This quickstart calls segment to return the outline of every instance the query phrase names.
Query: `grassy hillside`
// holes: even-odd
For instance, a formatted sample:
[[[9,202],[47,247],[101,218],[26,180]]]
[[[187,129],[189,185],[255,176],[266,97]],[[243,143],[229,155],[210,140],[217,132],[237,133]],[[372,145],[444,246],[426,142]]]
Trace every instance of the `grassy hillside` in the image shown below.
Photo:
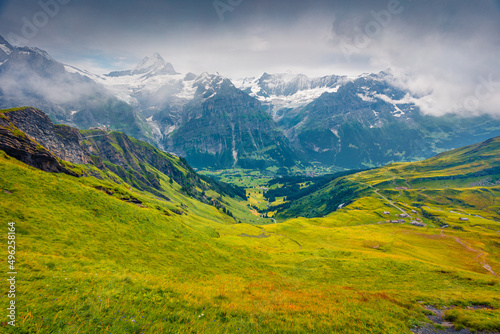
[[[7,333],[333,333],[410,333],[410,329],[428,323],[425,305],[456,307],[445,315],[458,326],[495,331],[500,331],[500,281],[496,275],[500,270],[500,227],[498,211],[499,186],[435,188],[396,190],[391,182],[409,182],[430,175],[429,170],[406,180],[404,170],[415,170],[409,165],[396,165],[337,178],[318,192],[337,186],[340,181],[358,184],[350,204],[322,218],[296,218],[279,224],[261,225],[240,224],[222,211],[182,192],[182,186],[148,164],[146,169],[159,175],[161,191],[168,200],[125,183],[115,173],[87,166],[67,166],[95,176],[77,177],[40,171],[0,153],[0,220],[3,224],[0,243],[7,245],[7,222],[16,222],[17,262],[17,328],[6,327],[1,330]],[[426,227],[385,223],[402,208],[427,223]],[[251,215],[241,202],[224,195],[221,199],[238,215]],[[6,283],[3,279],[0,308],[7,308]],[[0,265],[7,269],[7,247],[1,247]],[[220,197],[216,190],[207,190],[206,196]],[[470,306],[481,306],[489,309],[474,309]],[[443,221],[451,226],[441,229]],[[428,169],[435,165],[424,161]],[[466,213],[469,221],[461,220]]]
[[[277,216],[283,219],[300,216],[307,217],[321,217],[336,211],[340,205],[346,206],[354,201],[364,198],[383,198],[379,195],[397,202],[402,206],[414,209],[418,209],[427,204],[442,204],[443,208],[459,206],[463,209],[484,210],[491,214],[499,216],[500,212],[495,200],[495,186],[500,185],[500,136],[484,142],[444,153],[427,160],[411,163],[399,163],[346,176],[339,174],[334,176],[332,181],[317,190],[312,185],[313,192],[308,192],[304,188],[305,195],[301,197],[289,196],[291,200],[286,204],[276,208],[279,212]],[[388,205],[390,201],[384,200],[389,209],[394,209],[394,205]],[[285,181],[282,186],[287,186]],[[404,196],[408,197],[403,201]]]

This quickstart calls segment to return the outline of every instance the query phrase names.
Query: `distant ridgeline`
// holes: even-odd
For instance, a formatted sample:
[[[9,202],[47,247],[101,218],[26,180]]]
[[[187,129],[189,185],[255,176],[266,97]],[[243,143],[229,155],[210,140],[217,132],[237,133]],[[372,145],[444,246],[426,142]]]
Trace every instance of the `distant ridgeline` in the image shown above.
[[[416,206],[434,202],[429,197],[441,198],[441,204],[449,201],[451,205],[474,206],[476,200],[480,202],[480,198],[491,198],[486,188],[485,193],[467,203],[461,197],[458,189],[473,189],[477,187],[498,187],[500,183],[500,137],[495,137],[481,143],[446,152],[429,159],[417,162],[391,164],[384,167],[363,171],[349,171],[314,178],[302,177],[285,177],[268,182],[269,189],[265,195],[272,204],[278,198],[284,198],[284,202],[276,203],[268,207],[264,212],[276,212],[276,217],[284,219],[299,217],[322,217],[347,206],[360,198],[373,196],[375,190],[388,192],[388,197],[393,197],[395,192],[398,199],[404,191],[425,193],[414,200]],[[500,212],[495,204],[490,202],[490,210],[500,216]],[[486,202],[478,206],[485,209]],[[432,197],[425,192],[433,193]]]
[[[103,127],[112,129],[152,144],[161,149],[183,157],[195,168],[215,170],[241,168],[255,170],[302,170],[309,165],[351,169],[370,168],[397,162],[422,160],[444,151],[472,144],[500,135],[500,120],[488,116],[464,117],[449,115],[438,117],[422,114],[417,104],[407,98],[409,93],[394,85],[390,74],[383,72],[351,78],[331,75],[313,79],[301,74],[264,74],[260,77],[231,80],[218,74],[180,74],[158,54],[146,58],[134,69],[114,72],[101,76],[56,61],[46,52],[37,48],[12,46],[0,36],[0,109],[30,105],[41,109],[56,123],[84,129]]]

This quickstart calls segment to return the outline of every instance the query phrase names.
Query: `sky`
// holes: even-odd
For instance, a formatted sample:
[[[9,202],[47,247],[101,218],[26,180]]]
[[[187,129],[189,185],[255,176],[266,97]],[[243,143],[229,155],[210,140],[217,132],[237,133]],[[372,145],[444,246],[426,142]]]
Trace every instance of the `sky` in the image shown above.
[[[39,0],[0,0],[0,34],[13,44],[35,46],[47,51],[57,60],[98,74],[132,68],[144,57],[157,52],[180,73],[216,72],[231,78],[256,77],[265,73],[301,73],[311,76],[321,76],[333,74],[353,76],[384,70],[394,74],[394,83],[407,90],[416,97],[423,112],[438,115],[454,112],[468,115],[485,113],[500,115],[500,0],[224,0]]]

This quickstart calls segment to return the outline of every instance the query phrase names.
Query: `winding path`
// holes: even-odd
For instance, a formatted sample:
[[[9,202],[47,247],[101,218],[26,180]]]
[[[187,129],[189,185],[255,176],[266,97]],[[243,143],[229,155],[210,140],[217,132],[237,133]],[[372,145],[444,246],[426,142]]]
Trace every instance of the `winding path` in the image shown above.
[[[443,233],[443,230],[441,230],[441,236],[449,238],[452,238],[458,243],[467,249],[478,254],[475,258],[475,261],[479,263],[485,269],[493,275],[493,276],[498,277],[498,275],[493,271],[491,267],[486,261],[487,253],[481,250],[473,248],[466,244],[464,241],[457,237],[452,237],[448,236]]]
[[[268,217],[264,217],[264,214],[262,214],[261,217],[263,219],[269,219],[273,220],[274,224],[278,224],[277,223],[276,219]]]
[[[499,276],[496,273],[492,268],[486,261],[487,253],[481,250],[473,248],[466,244],[464,241],[457,237],[451,237],[444,234],[443,230],[441,230],[441,236],[448,238],[452,238],[458,243],[467,249],[478,254],[475,258],[475,261],[479,263],[482,267],[494,276],[497,277]],[[389,203],[392,206],[404,213],[406,212],[394,204],[391,200],[379,193],[380,189],[376,189],[371,185],[367,184],[370,188],[374,189],[374,192]]]

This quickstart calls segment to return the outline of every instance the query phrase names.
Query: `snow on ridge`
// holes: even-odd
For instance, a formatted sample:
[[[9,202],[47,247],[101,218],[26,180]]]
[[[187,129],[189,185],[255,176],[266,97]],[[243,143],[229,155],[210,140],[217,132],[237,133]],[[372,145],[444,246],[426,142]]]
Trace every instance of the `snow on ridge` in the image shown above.
[[[197,88],[193,85],[193,82],[187,83],[189,82],[184,82],[183,84],[183,88],[180,93],[179,92],[176,96],[179,98],[187,100],[191,100],[194,99]]]
[[[284,108],[297,108],[309,104],[325,93],[336,93],[340,87],[351,80],[346,77],[341,77],[333,75],[321,77],[313,78],[300,74],[296,75],[291,73],[269,74],[265,73],[259,78],[241,78],[233,81],[234,85],[241,90],[248,92],[252,96],[264,103],[275,105],[274,111]],[[287,91],[292,93],[286,93]]]
[[[357,94],[356,94],[362,101],[367,102],[375,102],[375,99],[373,97],[365,95],[359,93]]]
[[[98,75],[92,73],[85,70],[81,70],[75,67],[69,65],[63,64],[64,67],[66,71],[70,73],[79,74],[83,76],[87,77],[95,81],[98,80],[104,80],[106,79]]]
[[[23,54],[29,55],[33,53],[37,54],[43,57],[48,60],[53,61],[55,61],[47,52],[38,48],[34,47],[24,47],[20,48],[17,48],[19,54]]]
[[[149,57],[145,57],[135,68],[132,72],[132,74],[143,74],[147,72],[152,72],[160,70],[166,67],[168,65],[167,64],[163,58],[157,53],[156,53],[152,55],[154,56]]]
[[[3,44],[0,45],[0,50],[1,50],[7,54],[8,55],[10,55],[12,52],[12,50],[5,45]]]
[[[392,104],[394,107],[393,115],[396,117],[400,117],[406,114],[405,113],[405,112],[401,110],[397,105],[412,104],[416,105],[418,101],[419,100],[409,95],[411,94],[407,93],[401,100],[394,100],[391,98],[385,95],[381,94],[374,94],[373,96],[389,104]],[[413,108],[410,109],[413,110]]]
[[[284,108],[288,108],[293,109],[297,108],[302,107],[312,102],[319,97],[325,93],[334,93],[338,91],[339,86],[332,88],[327,88],[325,87],[299,91],[293,95],[287,96],[280,96],[274,95],[267,97],[260,96],[253,93],[250,95],[261,101],[262,103],[271,104],[274,106],[274,112]]]

